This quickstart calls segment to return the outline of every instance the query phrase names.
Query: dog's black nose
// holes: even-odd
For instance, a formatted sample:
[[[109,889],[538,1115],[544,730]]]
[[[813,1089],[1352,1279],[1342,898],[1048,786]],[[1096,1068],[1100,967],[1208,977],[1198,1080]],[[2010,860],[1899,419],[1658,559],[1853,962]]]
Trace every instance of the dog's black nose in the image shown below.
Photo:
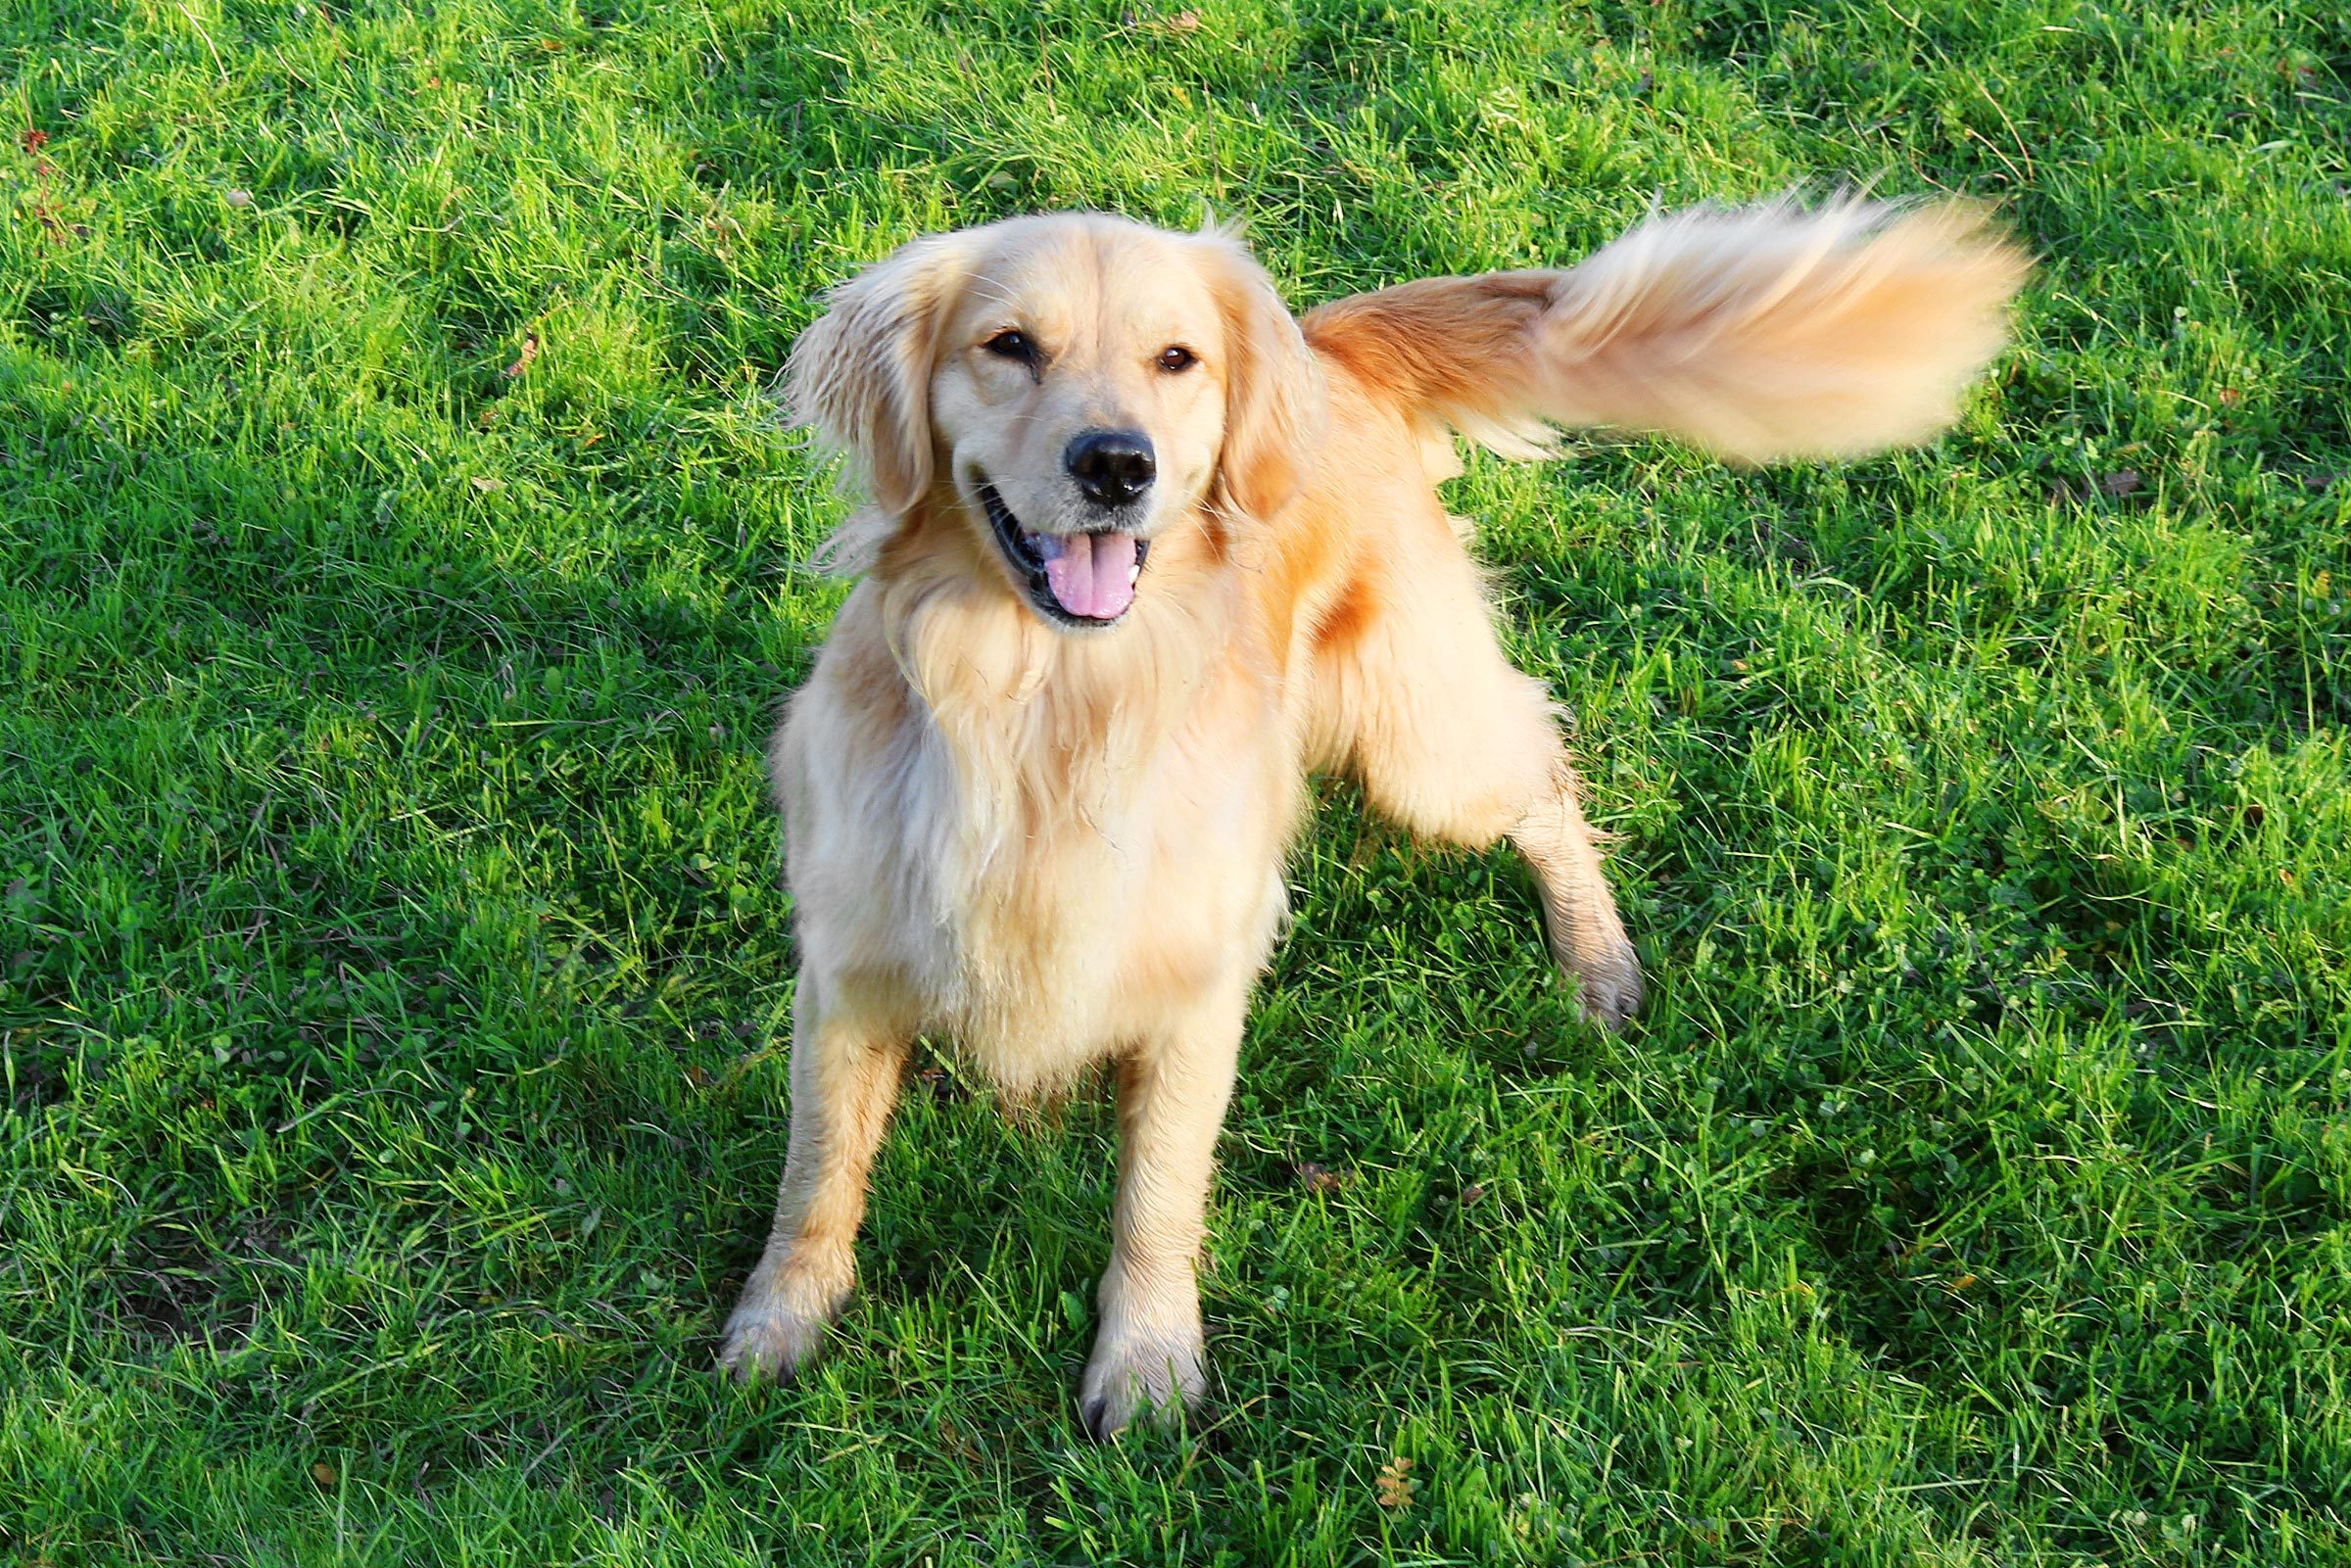
[[[1090,500],[1102,505],[1123,505],[1135,499],[1152,482],[1157,471],[1152,444],[1142,432],[1129,430],[1092,430],[1074,438],[1065,452],[1065,467]]]

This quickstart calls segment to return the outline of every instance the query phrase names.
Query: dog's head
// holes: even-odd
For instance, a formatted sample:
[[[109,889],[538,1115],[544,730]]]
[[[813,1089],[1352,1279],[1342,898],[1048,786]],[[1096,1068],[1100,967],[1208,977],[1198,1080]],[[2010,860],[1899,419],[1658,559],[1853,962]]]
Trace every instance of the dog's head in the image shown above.
[[[1173,234],[1099,214],[1021,218],[913,242],[839,288],[792,353],[788,379],[796,419],[856,459],[885,531],[928,506],[956,512],[1014,592],[1052,627],[1080,632],[1116,626],[1147,587],[1151,545],[1210,519],[1271,518],[1299,487],[1320,429],[1323,392],[1312,357],[1291,315],[1241,245],[1223,233]]]

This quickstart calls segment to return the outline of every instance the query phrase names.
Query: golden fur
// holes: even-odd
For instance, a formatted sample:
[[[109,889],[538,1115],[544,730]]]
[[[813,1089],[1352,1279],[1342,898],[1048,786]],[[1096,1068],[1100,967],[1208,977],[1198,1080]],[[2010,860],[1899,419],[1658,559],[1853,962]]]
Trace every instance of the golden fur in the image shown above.
[[[1282,915],[1281,858],[1299,825],[1309,771],[1348,773],[1382,813],[1422,835],[1478,848],[1509,835],[1537,874],[1551,948],[1595,1022],[1615,1027],[1642,992],[1544,689],[1502,658],[1479,576],[1435,487],[1456,472],[1455,432],[1517,456],[1539,454],[1556,424],[1661,430],[1742,462],[1852,454],[1933,433],[1999,344],[2025,262],[1967,207],[1906,209],[1856,201],[1658,216],[1573,269],[1415,281],[1292,316],[1239,244],[1223,234],[1170,234],[1100,214],[1031,217],[916,241],[841,287],[793,351],[789,376],[798,417],[854,460],[867,499],[829,546],[834,563],[864,574],[772,748],[799,932],[789,1154],[770,1243],[725,1331],[721,1361],[742,1375],[792,1373],[848,1296],[867,1173],[915,1034],[949,1036],[981,1072],[1014,1095],[1051,1087],[1099,1060],[1115,1062],[1123,1141],[1113,1245],[1080,1405],[1097,1436],[1199,1395],[1205,1378],[1193,1262],[1249,994]],[[1149,436],[1158,476],[1115,525],[1150,543],[1132,605],[1114,626],[1063,625],[988,519],[988,486],[1023,541],[1066,544],[1099,523],[1064,456],[1074,436],[1114,426]]]

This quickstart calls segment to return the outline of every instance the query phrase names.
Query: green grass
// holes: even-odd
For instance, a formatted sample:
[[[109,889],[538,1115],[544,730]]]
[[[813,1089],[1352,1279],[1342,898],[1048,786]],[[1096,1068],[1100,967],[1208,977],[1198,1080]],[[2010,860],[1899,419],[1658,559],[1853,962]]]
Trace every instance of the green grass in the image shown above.
[[[1441,0],[19,0],[0,33],[0,1557],[15,1563],[822,1563],[2344,1564],[2351,1544],[2351,28],[2338,6],[1928,0],[1923,10]],[[1109,1118],[1097,1096],[1014,1125],[935,1061],[881,1158],[859,1303],[803,1387],[741,1391],[710,1376],[712,1331],[756,1252],[781,1157],[791,942],[758,750],[840,593],[798,567],[840,507],[761,399],[818,289],[915,232],[1041,207],[1105,206],[1175,224],[1238,214],[1298,304],[1407,276],[1573,258],[1665,203],[1848,177],[1994,197],[2044,259],[2011,354],[1945,442],[1852,468],[1736,475],[1663,445],[1606,443],[1545,469],[1478,462],[1454,488],[1506,590],[1511,646],[1569,706],[1654,1000],[1622,1039],[1594,1036],[1548,975],[1522,873],[1396,841],[1334,789],[1293,874],[1297,925],[1262,989],[1224,1144],[1207,1290],[1218,1410],[1188,1436],[1087,1445],[1071,1400],[1108,1233]]]

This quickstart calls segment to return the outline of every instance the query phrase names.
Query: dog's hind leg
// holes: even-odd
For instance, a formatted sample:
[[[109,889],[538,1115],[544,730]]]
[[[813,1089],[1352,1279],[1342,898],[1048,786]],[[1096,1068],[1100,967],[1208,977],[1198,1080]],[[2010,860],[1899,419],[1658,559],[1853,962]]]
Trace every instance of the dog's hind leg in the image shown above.
[[[1641,1005],[1643,983],[1638,959],[1621,923],[1590,830],[1582,815],[1574,777],[1561,756],[1554,789],[1530,808],[1510,830],[1510,837],[1536,877],[1544,906],[1546,937],[1556,963],[1578,980],[1580,1005],[1588,1018],[1611,1030],[1620,1027]]]
[[[794,1007],[791,1069],[791,1111],[788,1154],[770,1239],[722,1333],[719,1363],[744,1382],[764,1376],[787,1380],[816,1353],[826,1327],[845,1305],[854,1283],[854,1239],[864,1214],[868,1173],[898,1094],[901,1070],[910,1049],[912,1030],[872,1012],[853,1010],[827,996],[804,970]]]
[[[1322,625],[1316,655],[1315,746],[1319,761],[1357,777],[1374,809],[1417,834],[1480,850],[1508,835],[1540,883],[1549,947],[1559,968],[1579,981],[1581,1008],[1594,1022],[1614,1029],[1637,1009],[1642,993],[1639,963],[1616,913],[1547,691],[1503,656],[1475,569],[1435,508],[1397,519],[1389,549],[1365,562]]]
[[[1205,1356],[1196,1273],[1219,1131],[1232,1087],[1251,979],[1246,972],[1219,987],[1119,1062],[1117,1091],[1122,1139],[1112,1253],[1097,1293],[1101,1324],[1080,1387],[1080,1411],[1091,1435],[1104,1441],[1141,1415],[1171,1422],[1181,1407],[1196,1404],[1205,1388]]]

